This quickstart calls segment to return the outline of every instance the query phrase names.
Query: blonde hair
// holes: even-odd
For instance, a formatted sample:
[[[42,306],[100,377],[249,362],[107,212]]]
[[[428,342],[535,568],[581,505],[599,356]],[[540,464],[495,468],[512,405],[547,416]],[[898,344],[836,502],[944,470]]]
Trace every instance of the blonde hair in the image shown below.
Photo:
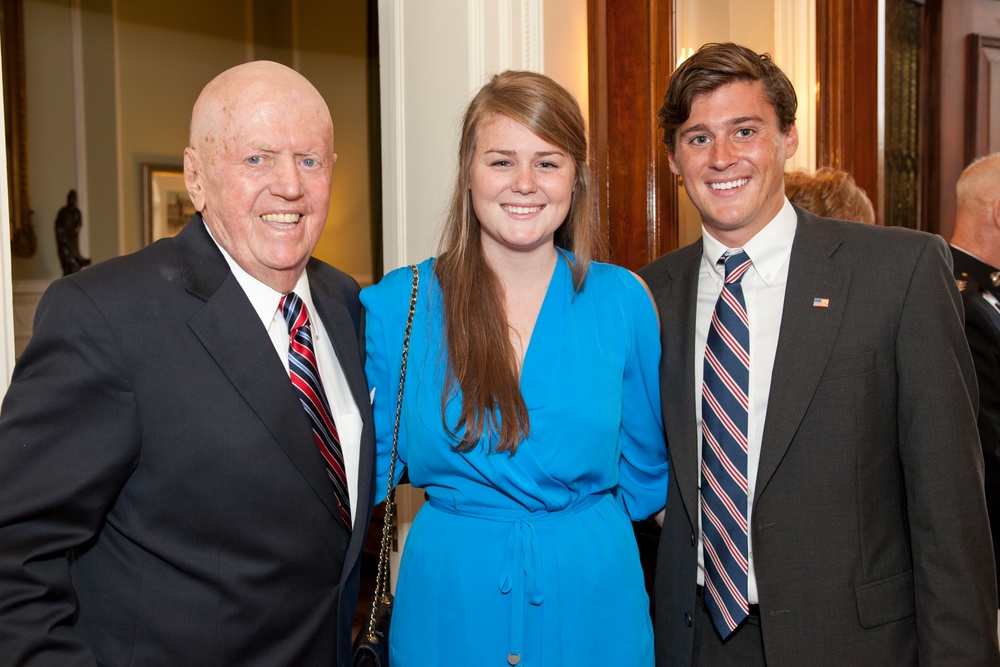
[[[873,205],[863,189],[858,186],[851,175],[847,172],[827,167],[823,167],[811,174],[801,170],[785,174],[785,194],[791,202],[819,216],[874,224],[876,220]]]

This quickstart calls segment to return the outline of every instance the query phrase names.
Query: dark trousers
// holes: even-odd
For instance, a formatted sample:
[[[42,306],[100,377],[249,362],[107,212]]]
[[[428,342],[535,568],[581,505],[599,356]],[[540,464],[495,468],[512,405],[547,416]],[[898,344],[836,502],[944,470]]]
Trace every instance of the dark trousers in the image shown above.
[[[725,641],[721,639],[705,606],[703,598],[703,591],[699,589],[696,606],[693,653],[692,663],[694,667],[762,667],[766,665],[759,612],[755,605],[751,605],[751,614]]]

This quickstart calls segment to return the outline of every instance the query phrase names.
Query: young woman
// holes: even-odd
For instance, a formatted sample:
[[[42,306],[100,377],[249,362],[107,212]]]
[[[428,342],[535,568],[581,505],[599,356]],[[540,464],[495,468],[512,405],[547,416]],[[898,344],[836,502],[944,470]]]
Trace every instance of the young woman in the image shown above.
[[[575,99],[557,83],[537,73],[508,71],[494,77],[473,99],[465,116],[459,151],[459,171],[439,256],[419,264],[420,289],[411,339],[397,455],[413,483],[428,495],[409,532],[398,580],[390,644],[393,665],[653,665],[653,648],[647,596],[630,520],[646,518],[664,506],[668,471],[657,384],[660,348],[656,310],[641,280],[625,269],[593,261],[600,244],[590,198],[585,125]],[[367,371],[374,396],[381,488],[385,487],[398,388],[400,356],[411,287],[412,271],[403,267],[361,293],[367,312]]]

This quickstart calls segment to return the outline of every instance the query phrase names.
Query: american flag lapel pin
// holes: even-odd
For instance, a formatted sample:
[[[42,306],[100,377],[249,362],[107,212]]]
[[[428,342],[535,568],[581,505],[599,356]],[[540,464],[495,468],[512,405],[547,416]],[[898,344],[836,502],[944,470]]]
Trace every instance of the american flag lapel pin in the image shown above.
[[[813,307],[820,308],[829,308],[829,299],[827,298],[816,297],[813,301]]]

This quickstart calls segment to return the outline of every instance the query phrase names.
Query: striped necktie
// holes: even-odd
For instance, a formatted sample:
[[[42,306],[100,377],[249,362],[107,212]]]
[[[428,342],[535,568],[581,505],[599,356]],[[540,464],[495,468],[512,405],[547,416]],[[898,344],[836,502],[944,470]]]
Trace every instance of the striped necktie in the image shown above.
[[[345,466],[338,433],[332,418],[327,398],[319,375],[311,331],[309,316],[305,303],[293,291],[281,298],[279,305],[290,335],[290,343],[288,357],[290,378],[302,405],[309,417],[316,442],[324,460],[339,506],[339,520],[350,533],[352,524]]]
[[[747,460],[749,365],[749,327],[745,301],[740,281],[752,263],[743,250],[725,254],[725,284],[717,301],[709,329],[705,353],[702,396],[702,430],[701,503],[704,558],[706,607],[723,639],[729,636],[748,615]]]

